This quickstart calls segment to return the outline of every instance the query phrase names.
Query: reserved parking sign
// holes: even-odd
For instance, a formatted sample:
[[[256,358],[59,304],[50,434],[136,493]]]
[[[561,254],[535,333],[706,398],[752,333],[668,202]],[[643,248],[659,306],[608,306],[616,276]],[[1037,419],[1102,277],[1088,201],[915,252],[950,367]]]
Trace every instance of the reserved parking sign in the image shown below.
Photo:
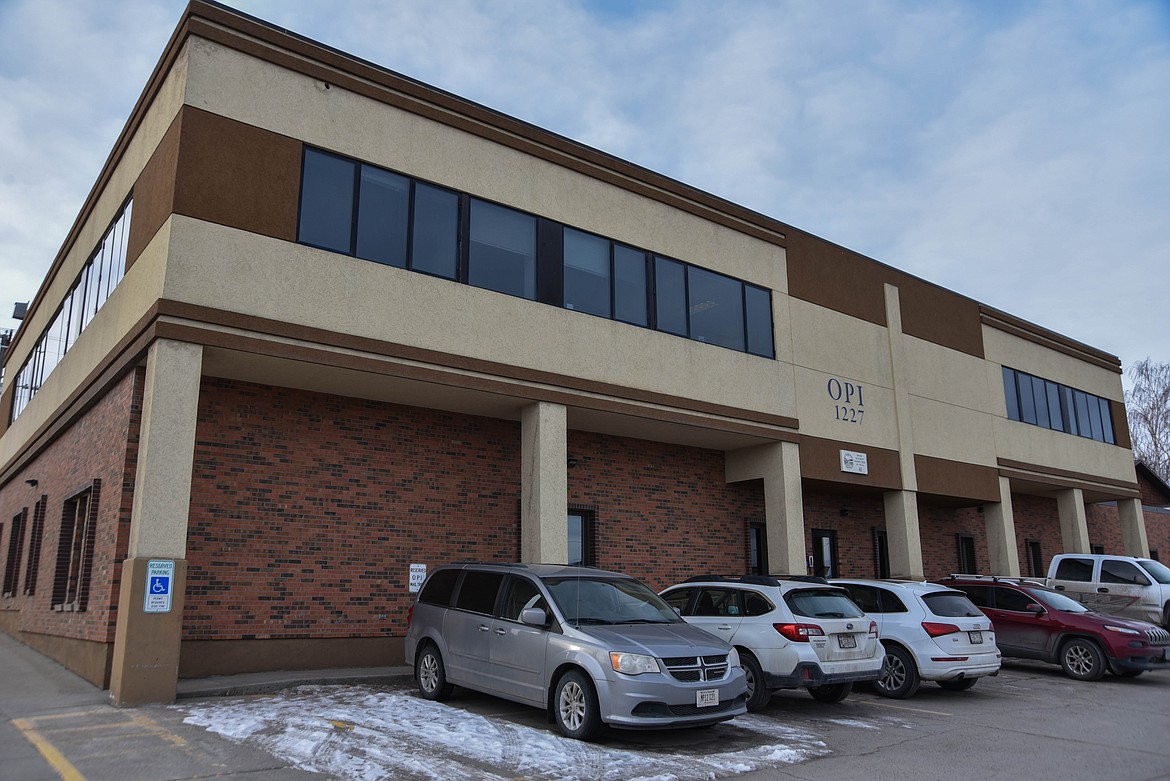
[[[171,611],[174,582],[175,562],[171,560],[148,560],[146,591],[144,601],[144,613],[166,613]]]

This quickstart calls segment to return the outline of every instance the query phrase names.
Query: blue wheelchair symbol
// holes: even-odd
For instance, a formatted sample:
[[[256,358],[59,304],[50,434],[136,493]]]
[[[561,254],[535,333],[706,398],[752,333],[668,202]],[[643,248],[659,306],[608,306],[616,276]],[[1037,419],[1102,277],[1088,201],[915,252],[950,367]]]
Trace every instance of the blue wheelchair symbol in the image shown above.
[[[170,578],[163,576],[154,576],[150,578],[149,589],[149,593],[158,595],[170,593]]]

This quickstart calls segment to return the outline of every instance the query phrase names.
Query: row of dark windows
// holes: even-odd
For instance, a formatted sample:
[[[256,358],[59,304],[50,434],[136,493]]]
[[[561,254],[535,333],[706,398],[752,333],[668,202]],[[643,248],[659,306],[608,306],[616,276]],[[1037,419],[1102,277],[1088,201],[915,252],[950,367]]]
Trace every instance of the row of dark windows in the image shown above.
[[[124,275],[132,202],[127,201],[81,270],[49,324],[39,336],[29,356],[14,378],[15,389],[10,421],[19,415],[111,294]]]
[[[1116,445],[1110,401],[1103,398],[1003,366],[1003,381],[1009,419],[1104,442]]]
[[[298,229],[300,243],[381,263],[766,357],[774,357],[771,291],[693,265],[663,257],[546,219],[423,182],[378,167],[307,147],[304,151]]]
[[[92,484],[63,503],[51,602],[52,609],[60,611],[84,611],[87,606],[92,575],[97,519],[97,505],[101,480],[94,480]],[[48,496],[41,496],[34,506],[28,536],[27,560],[25,554],[26,527],[29,520],[29,509],[25,508],[11,519],[3,583],[3,597],[14,597],[19,593],[29,597],[35,594],[38,582]],[[25,564],[22,590],[20,588],[22,560]]]

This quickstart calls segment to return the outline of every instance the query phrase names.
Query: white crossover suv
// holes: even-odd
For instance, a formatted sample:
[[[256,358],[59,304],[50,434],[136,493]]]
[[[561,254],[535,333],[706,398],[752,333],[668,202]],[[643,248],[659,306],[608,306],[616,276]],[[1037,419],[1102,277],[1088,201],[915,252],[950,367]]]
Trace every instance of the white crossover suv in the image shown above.
[[[882,672],[885,652],[878,639],[877,624],[855,605],[844,588],[830,585],[824,579],[801,576],[746,576],[736,579],[708,575],[689,579],[660,593],[664,600],[681,614],[685,621],[718,636],[736,648],[748,682],[748,710],[760,710],[768,703],[772,690],[806,688],[817,701],[838,703],[850,693],[855,682],[875,681]]]
[[[879,634],[886,651],[886,664],[881,676],[873,685],[878,694],[892,698],[905,698],[916,694],[922,681],[933,681],[946,690],[964,690],[973,687],[980,677],[999,673],[1001,659],[991,621],[960,591],[928,582],[891,580],[834,579],[830,581],[847,589],[855,602],[878,623]]]

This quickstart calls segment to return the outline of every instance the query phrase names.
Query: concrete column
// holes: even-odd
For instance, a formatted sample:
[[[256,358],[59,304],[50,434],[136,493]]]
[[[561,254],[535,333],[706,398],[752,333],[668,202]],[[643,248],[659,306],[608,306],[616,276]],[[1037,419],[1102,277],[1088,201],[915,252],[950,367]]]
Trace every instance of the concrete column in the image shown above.
[[[521,415],[521,462],[522,476],[521,509],[521,560],[528,563],[566,563],[568,559],[567,426],[567,411],[563,405],[539,402],[523,408]]]
[[[990,574],[1019,577],[1021,573],[1014,521],[1009,478],[999,477],[1000,502],[984,505],[984,511],[990,567]]]
[[[111,676],[110,699],[116,705],[174,701],[177,683],[186,575],[185,553],[202,359],[202,346],[161,339],[151,345],[147,359],[142,418],[127,560],[123,562]],[[174,562],[171,605],[168,612],[145,612],[148,561],[152,560]]]
[[[799,446],[794,443],[780,442],[725,452],[725,479],[729,483],[758,479],[763,479],[765,502],[765,527],[767,542],[769,571],[778,574],[804,574],[806,570],[806,557],[802,491],[800,477]]]
[[[924,579],[924,571],[921,547],[917,498],[916,491],[889,491],[884,494],[885,525],[890,563],[890,575],[895,578]]]
[[[1127,555],[1142,557],[1149,557],[1149,546],[1144,521],[1144,516],[1140,499],[1136,498],[1118,500],[1118,506],[1124,549]]]
[[[1060,521],[1063,547],[1063,551],[1067,553],[1090,553],[1090,547],[1087,529],[1086,513],[1083,498],[1083,492],[1079,489],[1067,489],[1057,492],[1058,512]]]

